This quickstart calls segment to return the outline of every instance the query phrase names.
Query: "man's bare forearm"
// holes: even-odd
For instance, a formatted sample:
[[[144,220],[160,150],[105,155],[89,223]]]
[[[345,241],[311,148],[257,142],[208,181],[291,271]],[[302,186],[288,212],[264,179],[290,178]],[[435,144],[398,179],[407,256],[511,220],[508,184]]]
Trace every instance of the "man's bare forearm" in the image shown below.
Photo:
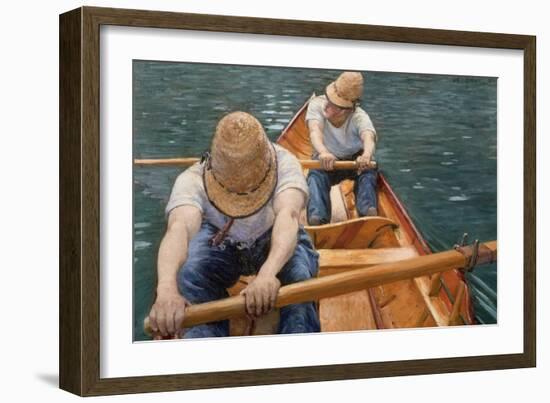
[[[374,155],[376,148],[375,134],[371,131],[367,131],[363,133],[363,148],[364,146],[363,155],[367,155],[370,159]]]
[[[202,219],[202,214],[196,207],[190,206],[182,206],[173,210],[170,214],[166,233],[160,244],[157,263],[158,278],[157,293],[170,292],[177,291],[177,285],[176,278],[178,270],[185,262],[187,258],[188,246],[191,239],[200,227]]]
[[[157,263],[158,278],[157,293],[170,292],[177,291],[177,285],[176,276],[179,269],[185,262],[187,258],[188,244],[188,235],[184,223],[176,223],[169,227],[160,245]]]
[[[275,214],[274,224],[272,229],[270,251],[266,260],[255,279],[240,293],[245,296],[246,306],[246,312],[253,317],[257,317],[270,311],[275,305],[281,282],[276,276],[292,256],[296,247],[299,226],[298,221],[299,214],[305,203],[306,195],[296,188],[288,188],[275,196],[273,206]],[[297,163],[297,172],[300,168]]]
[[[299,190],[294,188],[289,188],[277,195],[274,201],[275,220],[272,230],[270,253],[260,271],[260,274],[268,274],[275,275],[279,272],[292,256],[295,250],[297,242],[297,236],[299,228],[299,219],[300,211],[304,208],[306,200],[306,195]]]
[[[268,257],[261,270],[261,274],[277,275],[293,254],[296,247],[299,224],[298,219],[300,214],[289,208],[286,208],[281,210],[277,216],[272,230],[271,245]]]
[[[309,121],[308,126],[310,133],[310,139],[313,146],[316,151],[320,154],[329,152],[325,146],[323,142],[323,135],[322,130],[318,122],[314,121]]]
[[[187,259],[189,241],[199,229],[201,222],[201,211],[195,206],[180,206],[171,211],[168,218],[168,224],[166,233],[161,242],[159,249],[157,264],[158,279],[156,300],[151,309],[149,315],[150,324],[154,332],[159,332],[164,336],[176,334],[183,320],[187,301],[179,292],[177,284],[177,272]]]

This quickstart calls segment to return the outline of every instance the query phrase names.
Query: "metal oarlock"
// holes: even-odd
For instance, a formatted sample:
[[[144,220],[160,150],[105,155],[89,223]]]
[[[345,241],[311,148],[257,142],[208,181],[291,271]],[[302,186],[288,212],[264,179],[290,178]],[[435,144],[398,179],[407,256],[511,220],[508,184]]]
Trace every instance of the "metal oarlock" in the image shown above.
[[[458,243],[453,246],[454,248],[455,249],[459,247],[467,246],[466,245],[467,243],[468,233],[464,233],[462,236],[462,240]]]
[[[465,233],[462,238],[461,245],[457,244],[453,248],[465,256],[466,260],[465,267],[461,269],[470,273],[478,265],[490,263],[496,261],[496,257],[493,251],[483,245],[480,246],[480,243],[478,239],[474,240],[473,245],[466,245],[468,235],[469,234]]]
[[[466,271],[471,272],[474,268],[477,263],[478,258],[479,254],[479,241],[480,240],[476,239],[473,244],[472,247],[472,253],[466,267],[463,269]]]

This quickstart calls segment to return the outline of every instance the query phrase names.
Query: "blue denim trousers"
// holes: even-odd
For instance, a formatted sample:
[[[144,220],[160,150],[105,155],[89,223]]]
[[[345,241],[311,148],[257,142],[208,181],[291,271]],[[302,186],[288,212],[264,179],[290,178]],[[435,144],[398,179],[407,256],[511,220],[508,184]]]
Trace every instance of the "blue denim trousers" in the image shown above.
[[[355,180],[354,190],[356,201],[356,206],[359,216],[367,216],[367,210],[371,207],[377,208],[377,202],[376,191],[378,172],[376,169],[364,171],[358,175],[356,170],[342,170],[336,171],[314,170],[310,170],[307,179],[310,195],[307,208],[307,212],[308,222],[313,217],[317,217],[322,225],[331,222],[331,212],[330,187],[346,179],[351,179]]]
[[[209,223],[203,223],[200,230],[190,242],[187,260],[178,273],[177,280],[179,291],[187,300],[194,304],[216,300],[228,297],[227,289],[234,285],[241,275],[255,275],[268,257],[271,241],[271,230],[267,231],[249,247],[243,244],[226,239],[219,246],[210,246],[209,241],[219,230]],[[318,271],[318,254],[314,249],[308,234],[300,227],[297,237],[297,245],[293,255],[277,275],[281,285],[285,285],[309,279],[316,276]],[[307,333],[320,331],[320,324],[315,302],[288,305],[280,309],[280,318],[278,333]],[[195,326],[185,330],[184,338],[217,337],[229,335],[229,321],[225,320]]]

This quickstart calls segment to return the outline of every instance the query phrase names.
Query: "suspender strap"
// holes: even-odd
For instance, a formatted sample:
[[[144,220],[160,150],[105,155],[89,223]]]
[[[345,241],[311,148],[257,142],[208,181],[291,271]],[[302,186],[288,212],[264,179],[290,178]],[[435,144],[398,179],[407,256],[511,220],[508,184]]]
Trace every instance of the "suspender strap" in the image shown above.
[[[210,239],[210,245],[213,246],[217,246],[221,244],[222,243],[234,222],[234,218],[230,218],[228,222]]]

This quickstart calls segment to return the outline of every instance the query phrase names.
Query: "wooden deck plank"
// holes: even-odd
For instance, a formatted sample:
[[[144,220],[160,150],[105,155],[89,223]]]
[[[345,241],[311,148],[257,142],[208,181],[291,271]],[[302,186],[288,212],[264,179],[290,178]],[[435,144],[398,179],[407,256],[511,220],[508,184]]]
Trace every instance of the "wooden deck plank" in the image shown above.
[[[402,248],[390,248],[368,249],[318,249],[320,267],[328,268],[349,267],[364,267],[377,264],[399,261],[418,256],[418,255],[413,247],[404,247]]]
[[[336,297],[322,299],[319,304],[319,312],[322,332],[334,332],[354,330],[363,330],[376,329],[376,324],[372,312],[372,308],[369,299],[367,291],[360,291]]]
[[[408,328],[417,326],[418,320],[426,309],[426,305],[422,296],[418,290],[413,280],[405,280],[377,287],[373,289],[376,300],[381,308],[381,312],[384,322],[388,328]],[[389,304],[385,302],[389,300]]]
[[[368,248],[371,243],[383,232],[392,230],[396,225],[394,222],[384,217],[362,217],[342,223],[329,224],[318,226],[306,226],[305,228],[308,232],[313,240],[316,248],[332,249],[336,248],[357,249],[361,249]],[[341,239],[344,235],[347,239]]]

